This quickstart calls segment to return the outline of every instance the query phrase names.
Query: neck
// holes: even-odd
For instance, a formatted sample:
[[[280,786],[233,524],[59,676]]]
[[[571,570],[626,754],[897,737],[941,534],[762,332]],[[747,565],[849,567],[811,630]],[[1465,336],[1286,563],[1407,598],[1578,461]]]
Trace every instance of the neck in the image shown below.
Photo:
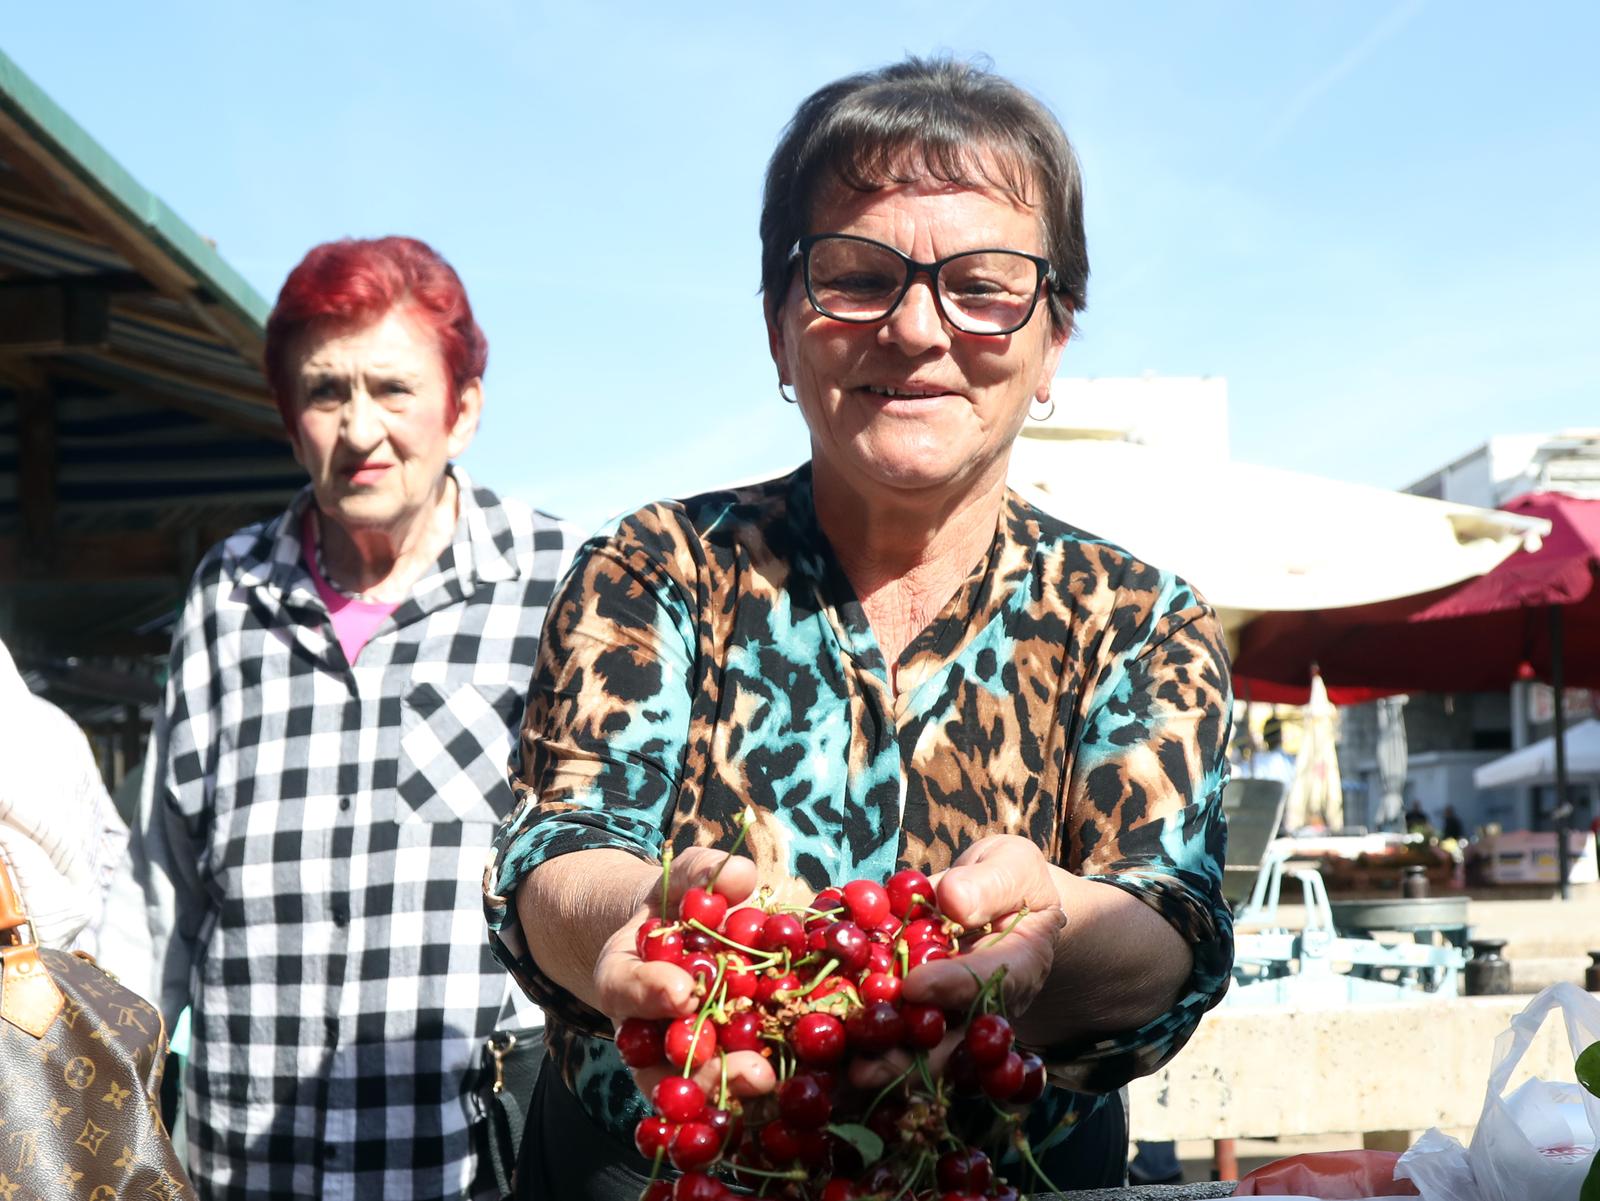
[[[388,526],[349,526],[319,510],[318,527],[325,570],[330,584],[341,591],[358,593],[372,600],[400,602],[454,538],[459,498],[452,476],[444,474],[428,503]]]
[[[1004,464],[973,486],[943,494],[872,494],[854,487],[819,461],[814,461],[814,497],[819,524],[861,602],[890,668],[911,641],[933,620],[992,544],[1005,493]]]

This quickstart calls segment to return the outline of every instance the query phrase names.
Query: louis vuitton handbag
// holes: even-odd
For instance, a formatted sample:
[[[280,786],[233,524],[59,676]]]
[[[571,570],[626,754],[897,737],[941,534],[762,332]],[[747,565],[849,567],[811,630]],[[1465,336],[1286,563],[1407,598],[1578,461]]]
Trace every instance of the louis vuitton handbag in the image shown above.
[[[0,1201],[71,1198],[81,1201],[194,1201],[195,1196],[160,1117],[159,1091],[167,1050],[166,1028],[158,1011],[84,956],[38,946],[8,863],[0,855]]]

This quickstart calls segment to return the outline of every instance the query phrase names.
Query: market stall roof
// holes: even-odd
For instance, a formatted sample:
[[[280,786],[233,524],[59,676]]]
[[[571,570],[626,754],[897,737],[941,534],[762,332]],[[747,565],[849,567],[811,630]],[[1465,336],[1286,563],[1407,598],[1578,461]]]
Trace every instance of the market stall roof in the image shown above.
[[[1013,452],[1011,484],[1048,511],[1190,581],[1235,630],[1261,612],[1336,608],[1425,593],[1484,573],[1524,544],[1536,541],[1550,526],[1540,519],[1455,504],[1207,455],[1188,454],[1093,436],[1066,427],[1045,425],[1025,429]]]
[[[7,57],[0,53],[0,581],[0,624],[14,651],[59,655],[154,649],[162,640],[135,632],[173,607],[199,553],[231,529],[280,508],[305,479],[289,453],[260,365],[266,303],[205,239],[135,180]]]
[[[1474,784],[1481,789],[1506,788],[1555,782],[1556,773],[1554,736],[1540,740],[1474,769]],[[1588,719],[1566,730],[1565,747],[1568,774],[1571,779],[1600,778],[1600,720]]]

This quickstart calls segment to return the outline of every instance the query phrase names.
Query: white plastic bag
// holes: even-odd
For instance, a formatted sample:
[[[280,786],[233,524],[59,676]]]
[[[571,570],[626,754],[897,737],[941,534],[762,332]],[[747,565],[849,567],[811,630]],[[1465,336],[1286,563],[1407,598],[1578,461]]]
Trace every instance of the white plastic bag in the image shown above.
[[[1427,1201],[1572,1201],[1577,1197],[1600,1138],[1600,1099],[1589,1095],[1575,1083],[1530,1079],[1507,1097],[1506,1085],[1547,1017],[1558,1009],[1564,1018],[1573,1060],[1590,1044],[1600,1039],[1600,1001],[1570,983],[1557,983],[1537,995],[1497,1040],[1483,1108],[1468,1149],[1437,1131],[1429,1131],[1400,1159],[1396,1175],[1413,1181]]]

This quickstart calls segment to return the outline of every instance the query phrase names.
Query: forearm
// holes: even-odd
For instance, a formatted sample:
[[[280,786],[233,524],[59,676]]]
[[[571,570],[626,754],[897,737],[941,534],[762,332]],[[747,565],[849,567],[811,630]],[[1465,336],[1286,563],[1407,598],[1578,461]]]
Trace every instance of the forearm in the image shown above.
[[[1053,967],[1040,993],[1019,1023],[1023,1037],[1036,1045],[1051,1046],[1074,1039],[1134,1029],[1170,1010],[1193,971],[1193,955],[1186,941],[1159,913],[1131,894],[1109,883],[1084,879],[1052,865],[1051,872],[1067,920],[1058,935]]]
[[[661,882],[661,868],[627,852],[608,848],[564,854],[541,864],[520,883],[514,900],[522,930],[533,959],[549,978],[589,1006],[601,1010],[594,968],[608,939],[635,916]]]

